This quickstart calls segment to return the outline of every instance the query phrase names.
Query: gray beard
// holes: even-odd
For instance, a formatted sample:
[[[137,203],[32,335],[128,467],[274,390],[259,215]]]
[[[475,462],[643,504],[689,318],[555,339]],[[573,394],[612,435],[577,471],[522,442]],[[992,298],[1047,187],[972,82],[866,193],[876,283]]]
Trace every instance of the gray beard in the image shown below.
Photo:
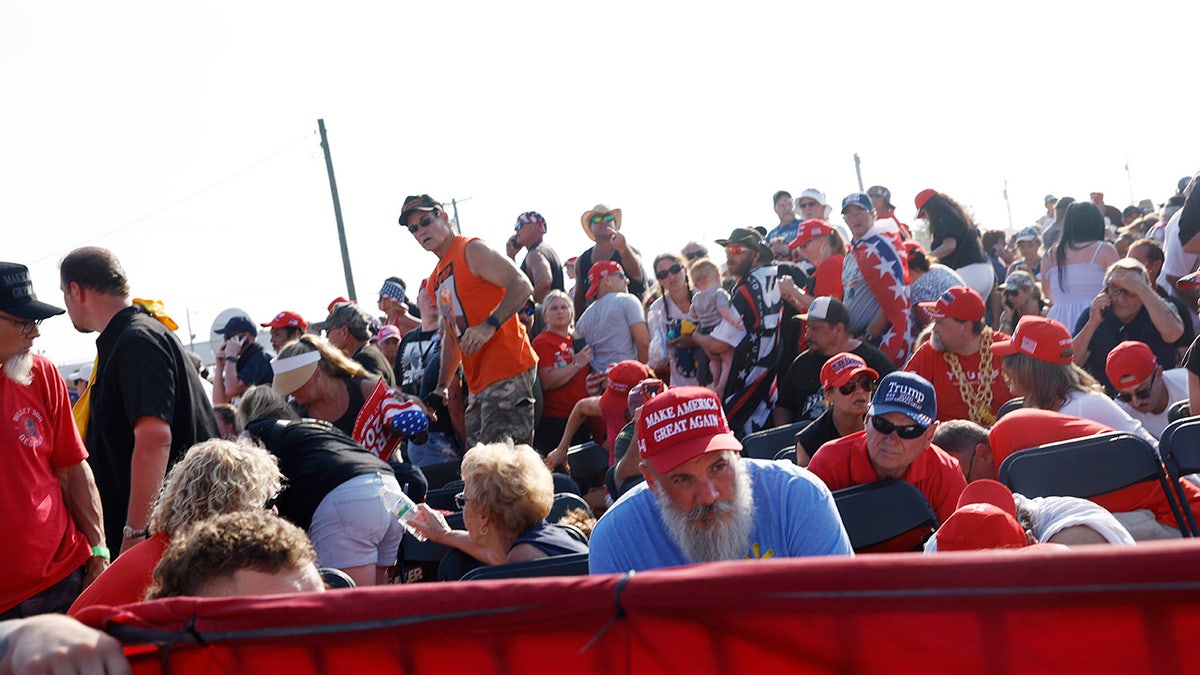
[[[742,559],[747,554],[753,521],[753,498],[749,476],[744,464],[736,457],[732,461],[736,477],[736,491],[732,501],[718,500],[711,505],[696,507],[686,512],[676,509],[664,491],[655,489],[654,493],[668,532],[690,562],[705,562]],[[704,522],[713,512],[730,519],[711,528],[700,527],[695,523]]]
[[[4,375],[10,380],[22,386],[29,386],[32,382],[32,376],[33,356],[31,352],[26,351],[17,354],[11,357],[4,363],[3,367]]]

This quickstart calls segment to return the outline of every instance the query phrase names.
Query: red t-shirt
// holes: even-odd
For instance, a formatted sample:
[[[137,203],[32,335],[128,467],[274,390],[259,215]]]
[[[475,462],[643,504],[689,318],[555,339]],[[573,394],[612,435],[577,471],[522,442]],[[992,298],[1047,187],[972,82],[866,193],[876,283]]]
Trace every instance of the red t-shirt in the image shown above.
[[[466,260],[466,248],[474,239],[456,236],[444,258],[440,259],[431,276],[427,291],[437,304],[446,330],[450,332],[451,338],[457,340],[467,328],[483,324],[500,303],[505,294],[505,288],[496,285],[471,272]],[[530,344],[524,326],[515,315],[508,319],[478,351],[471,355],[462,354],[462,367],[471,392],[477,393],[494,383],[525,372],[537,364],[537,358]]]
[[[993,426],[988,435],[995,467],[999,468],[1006,458],[1016,452],[1046,444],[1115,431],[1095,421],[1066,415],[1053,411],[1029,408],[1022,408],[1006,415]],[[1172,528],[1179,527],[1166,496],[1156,481],[1140,483],[1089,499],[1111,512],[1125,512],[1146,508],[1153,512],[1157,521]],[[1200,489],[1187,480],[1181,481],[1192,512],[1200,521]]]
[[[91,554],[90,546],[67,510],[56,471],[79,464],[89,456],[75,426],[65,382],[48,358],[34,355],[31,385],[21,386],[0,372],[0,488],[0,541],[6,542],[4,573],[0,575],[0,612],[6,611],[64,579],[87,561]]]
[[[842,280],[842,272],[844,260],[844,254],[835,254],[821,263],[814,271],[814,297],[829,296],[842,300],[844,291]]]
[[[909,467],[902,479],[916,486],[928,500],[941,524],[956,510],[958,497],[967,484],[957,460],[932,443],[929,448],[921,452]],[[807,468],[823,480],[832,491],[880,480],[870,462],[866,447],[866,431],[860,431],[824,444],[811,460]],[[900,537],[871,550],[910,551],[920,542],[909,537]]]
[[[554,389],[543,389],[543,417],[567,418],[577,401],[588,396],[586,384],[587,375],[591,372],[589,366],[583,366],[566,384]],[[542,332],[533,339],[532,346],[538,358],[539,369],[568,367],[573,361],[574,351],[572,338],[548,330]]]
[[[934,349],[932,342],[927,342],[918,348],[903,369],[918,374],[933,383],[938,405],[938,420],[970,419],[969,410],[943,352]],[[993,356],[994,377],[991,388],[992,392],[991,412],[994,416],[1003,404],[1012,397],[1001,373],[1001,357]],[[971,386],[978,387],[981,354],[977,352],[969,355],[958,355],[960,365]],[[993,331],[993,340],[1009,339],[1007,335]]]
[[[154,570],[170,542],[168,535],[159,533],[123,552],[72,604],[68,612],[68,616],[76,616],[88,606],[114,606],[142,602],[146,591],[152,583]]]

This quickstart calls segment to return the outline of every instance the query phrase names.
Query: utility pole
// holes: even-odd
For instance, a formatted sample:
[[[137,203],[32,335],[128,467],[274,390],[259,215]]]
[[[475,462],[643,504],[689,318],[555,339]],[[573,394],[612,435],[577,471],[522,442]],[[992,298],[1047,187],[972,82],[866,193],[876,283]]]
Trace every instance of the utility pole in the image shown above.
[[[347,285],[347,293],[351,301],[357,301],[351,266],[349,258],[344,226],[329,145],[327,140],[326,131],[323,119],[319,119],[318,124],[331,192],[345,277]]]
[[[457,203],[468,201],[473,197],[468,197],[461,199],[452,198],[451,203],[453,214],[453,223],[457,234],[462,235],[457,207]]]
[[[1127,175],[1127,180],[1130,192],[1130,204],[1136,204],[1137,202],[1132,183],[1131,171],[1129,164],[1128,155],[1126,155],[1124,168]]]
[[[855,171],[856,173],[859,192],[865,192],[861,171],[861,162],[858,153],[854,153],[853,157],[855,166]]]
[[[1013,231],[1013,222],[1011,212],[1011,204],[1009,199],[1008,190],[1007,179],[1004,179],[1004,187],[1003,194],[1007,209],[1009,226],[1009,232]]]

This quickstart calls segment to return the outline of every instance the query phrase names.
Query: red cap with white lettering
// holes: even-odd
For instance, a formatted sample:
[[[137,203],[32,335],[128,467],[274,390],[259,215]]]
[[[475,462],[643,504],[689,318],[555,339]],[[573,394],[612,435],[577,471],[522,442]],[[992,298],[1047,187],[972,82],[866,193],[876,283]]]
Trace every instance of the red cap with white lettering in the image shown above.
[[[639,455],[657,473],[666,474],[689,460],[707,453],[728,450],[740,452],[743,446],[730,431],[719,397],[708,388],[692,386],[671,387],[644,405],[636,426]]]

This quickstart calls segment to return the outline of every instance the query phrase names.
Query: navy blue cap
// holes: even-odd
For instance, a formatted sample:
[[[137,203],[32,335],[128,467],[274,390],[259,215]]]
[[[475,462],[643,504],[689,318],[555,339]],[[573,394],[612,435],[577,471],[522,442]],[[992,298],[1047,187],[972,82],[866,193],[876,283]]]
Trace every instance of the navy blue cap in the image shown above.
[[[847,195],[842,201],[842,206],[841,213],[845,213],[846,209],[850,206],[858,206],[865,210],[870,210],[874,207],[871,198],[865,193],[857,192]]]
[[[221,335],[226,336],[234,333],[247,332],[253,335],[257,335],[257,329],[251,320],[245,316],[234,316],[229,319],[224,327],[214,332]]]
[[[878,416],[890,413],[900,413],[910,418],[917,424],[927,428],[937,420],[937,407],[935,390],[929,381],[917,374],[905,371],[895,371],[885,376],[879,383],[868,411],[870,416]]]

